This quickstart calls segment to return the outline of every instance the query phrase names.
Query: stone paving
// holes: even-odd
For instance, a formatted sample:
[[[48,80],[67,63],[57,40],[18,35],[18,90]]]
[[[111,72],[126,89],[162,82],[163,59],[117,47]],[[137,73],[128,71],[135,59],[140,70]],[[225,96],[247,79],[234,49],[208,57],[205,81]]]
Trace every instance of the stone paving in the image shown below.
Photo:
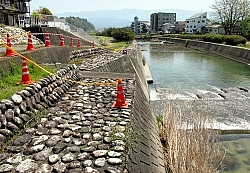
[[[126,156],[127,148],[126,143],[131,110],[129,109],[112,109],[111,106],[116,97],[116,86],[90,86],[78,85],[69,90],[56,105],[47,110],[47,114],[42,117],[40,122],[32,127],[26,128],[24,132],[9,146],[5,149],[8,152],[0,154],[0,172],[34,172],[38,173],[53,172],[70,172],[74,173],[81,172],[91,173],[104,172],[116,173],[121,172],[126,172]],[[130,89],[133,84],[134,80],[125,80],[125,88]],[[131,102],[132,95],[128,93],[126,96],[129,103]],[[103,79],[99,82],[108,82],[113,81],[113,79]],[[98,82],[91,79],[86,79],[81,82]]]

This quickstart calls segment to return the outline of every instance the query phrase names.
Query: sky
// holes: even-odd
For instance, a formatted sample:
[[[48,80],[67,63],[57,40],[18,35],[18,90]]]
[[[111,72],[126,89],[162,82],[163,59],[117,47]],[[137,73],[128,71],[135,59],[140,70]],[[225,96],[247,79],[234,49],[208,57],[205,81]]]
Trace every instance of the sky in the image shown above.
[[[106,10],[110,10],[133,9],[150,10],[173,9],[189,10],[196,11],[211,11],[210,5],[214,3],[214,0],[31,0],[30,4],[31,12],[34,10],[39,9],[39,6],[45,7],[49,9],[53,14],[57,13],[72,12],[91,11]]]

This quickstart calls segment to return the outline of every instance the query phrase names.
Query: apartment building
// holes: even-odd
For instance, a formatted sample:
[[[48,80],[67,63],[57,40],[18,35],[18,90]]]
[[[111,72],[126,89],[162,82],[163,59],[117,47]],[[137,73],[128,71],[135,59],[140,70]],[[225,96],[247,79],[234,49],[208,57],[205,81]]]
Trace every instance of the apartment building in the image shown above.
[[[23,27],[28,22],[27,19],[27,14],[31,13],[30,12],[30,7],[29,2],[32,0],[0,0],[0,23],[3,24],[11,26],[18,26]]]
[[[134,20],[131,24],[131,28],[130,26],[131,29],[135,34],[146,33],[149,31],[149,22],[147,21],[139,21],[139,19],[136,15],[134,18]]]
[[[159,12],[157,13],[152,13],[150,16],[150,31],[153,33],[155,33],[159,31],[164,31],[164,29],[167,23],[168,24],[175,24],[176,22],[176,13],[169,13]]]
[[[203,13],[198,13],[186,19],[186,22],[185,27],[186,25],[185,33],[205,33],[206,31],[205,26],[207,26],[207,12]]]

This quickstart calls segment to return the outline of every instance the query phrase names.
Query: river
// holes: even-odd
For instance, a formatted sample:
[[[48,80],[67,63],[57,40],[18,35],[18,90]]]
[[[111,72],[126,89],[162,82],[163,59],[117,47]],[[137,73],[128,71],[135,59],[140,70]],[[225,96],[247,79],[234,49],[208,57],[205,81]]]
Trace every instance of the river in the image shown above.
[[[150,94],[150,99],[151,105],[156,116],[160,115],[164,115],[166,105],[169,100],[175,104],[176,102],[181,107],[193,105],[202,108],[205,114],[211,116],[212,120],[209,125],[212,128],[224,130],[250,130],[250,66],[230,60],[226,58],[175,45],[171,44],[165,44],[158,42],[138,42],[143,56],[148,64],[153,78],[154,84],[149,84]],[[232,166],[226,172],[239,173],[250,172],[250,163],[249,159],[250,151],[250,135],[234,135],[226,135],[221,138],[226,154],[226,158],[231,160]]]
[[[151,105],[155,108],[155,114],[157,115],[161,114],[161,106],[165,99],[177,101],[183,101],[197,102],[195,104],[206,105],[207,115],[208,113],[213,117],[215,128],[224,129],[250,129],[250,110],[248,109],[250,106],[250,67],[247,65],[233,61],[229,59],[187,48],[170,44],[163,44],[159,42],[138,42],[143,56],[148,64],[154,81],[153,85],[149,83]]]

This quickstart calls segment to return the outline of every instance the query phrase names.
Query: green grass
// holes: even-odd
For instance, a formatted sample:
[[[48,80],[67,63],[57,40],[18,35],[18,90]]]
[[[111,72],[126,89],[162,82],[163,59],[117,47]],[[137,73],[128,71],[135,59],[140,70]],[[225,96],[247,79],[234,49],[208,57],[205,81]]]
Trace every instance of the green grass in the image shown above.
[[[25,88],[28,85],[20,84],[16,84],[21,81],[22,77],[22,70],[21,65],[18,65],[12,62],[10,62],[10,70],[8,71],[0,70],[0,100],[9,98],[18,91],[19,91]],[[39,69],[39,68],[32,64],[28,63],[28,68],[31,80],[33,81],[37,81],[49,75],[48,74],[48,73]],[[43,66],[45,69],[53,73],[57,70],[55,67],[47,66]]]
[[[240,44],[236,46],[247,48],[250,49],[250,45],[249,42],[246,44]]]

